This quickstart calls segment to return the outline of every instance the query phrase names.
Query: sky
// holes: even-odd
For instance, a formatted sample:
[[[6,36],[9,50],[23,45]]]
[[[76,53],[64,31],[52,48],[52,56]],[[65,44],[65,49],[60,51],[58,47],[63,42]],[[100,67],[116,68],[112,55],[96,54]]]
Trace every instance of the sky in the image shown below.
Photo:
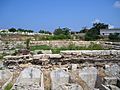
[[[61,28],[66,27],[70,28],[73,31],[79,31],[84,27],[90,28],[94,22],[101,22],[106,24],[110,24],[110,28],[120,28],[120,0],[0,0],[0,29],[4,29],[13,28],[11,27],[17,28],[30,29],[35,31],[36,32],[42,29],[43,30],[54,31],[56,28],[61,27]]]

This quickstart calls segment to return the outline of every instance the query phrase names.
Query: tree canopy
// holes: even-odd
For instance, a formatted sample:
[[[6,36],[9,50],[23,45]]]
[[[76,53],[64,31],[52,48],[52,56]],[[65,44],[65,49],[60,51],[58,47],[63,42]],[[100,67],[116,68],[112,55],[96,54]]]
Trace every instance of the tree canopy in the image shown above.
[[[18,31],[14,28],[11,28],[7,30],[10,32],[14,32]]]
[[[35,31],[31,30],[27,30],[19,28],[17,31],[20,32],[26,32],[33,33]]]
[[[60,28],[60,27],[56,29],[55,28],[54,35],[59,35],[63,34],[64,35],[69,35],[70,33],[70,29],[68,28]]]
[[[40,30],[39,33],[50,34],[51,34],[51,32],[44,30]]]
[[[89,28],[88,30],[87,27],[83,27],[81,31],[80,29],[80,33],[84,33],[88,32]]]
[[[118,41],[120,41],[120,34],[118,33],[116,33],[112,34],[112,33],[108,36],[109,40]]]
[[[20,29],[11,28],[7,30],[10,32],[26,32],[33,33],[34,31],[33,30],[29,30],[18,28]]]
[[[95,40],[101,38],[99,37],[100,33],[100,29],[108,29],[108,25],[103,23],[93,23],[93,27],[90,29],[88,31],[85,35],[85,40]]]

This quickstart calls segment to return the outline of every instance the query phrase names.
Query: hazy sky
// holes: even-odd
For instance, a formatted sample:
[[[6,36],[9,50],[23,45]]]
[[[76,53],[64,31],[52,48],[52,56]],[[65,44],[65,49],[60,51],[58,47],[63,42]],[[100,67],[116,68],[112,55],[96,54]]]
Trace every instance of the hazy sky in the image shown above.
[[[41,29],[49,30],[50,31],[54,31],[55,28],[62,27],[66,27],[70,28],[75,31],[78,31],[83,27],[87,26],[88,28],[93,25],[91,24],[96,21],[99,22],[99,21],[104,23],[109,24],[117,28],[118,26],[120,29],[120,0],[0,0],[0,27],[1,29],[6,28],[12,28],[10,27],[29,29],[33,29],[34,31],[38,31]]]

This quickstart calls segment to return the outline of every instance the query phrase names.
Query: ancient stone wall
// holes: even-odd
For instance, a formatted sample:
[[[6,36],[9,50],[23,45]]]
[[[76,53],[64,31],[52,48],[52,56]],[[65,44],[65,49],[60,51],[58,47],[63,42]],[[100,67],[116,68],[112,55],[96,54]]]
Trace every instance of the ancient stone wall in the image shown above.
[[[95,43],[96,44],[100,44],[104,42],[95,41],[80,41],[66,40],[54,40],[52,41],[33,41],[29,42],[31,43],[31,46],[38,45],[46,45],[54,47],[58,47],[67,46],[71,44],[73,44],[77,46],[86,46],[90,45],[91,42]]]
[[[119,63],[120,65],[120,50],[78,50],[76,51],[61,51],[61,53],[59,54],[39,54],[33,55],[33,56],[29,58],[24,60],[24,59],[22,60],[21,58],[20,60],[18,59],[19,60],[15,59],[11,60],[11,57],[9,60],[9,58],[4,60],[4,65],[7,66],[12,64],[13,63],[29,63],[29,62],[33,64],[39,64],[43,65],[56,63],[57,65],[60,62],[64,63],[62,64],[73,63],[82,63],[86,62],[93,63],[105,63],[103,64],[111,62],[112,63]],[[10,56],[13,58],[14,58],[14,56]],[[6,57],[8,56],[4,57],[4,58],[8,58]]]
[[[77,46],[86,46],[86,47],[90,45],[91,43],[98,44],[102,45],[104,47],[102,48],[109,49],[113,49],[117,50],[115,49],[120,50],[120,42],[116,42],[102,41],[86,41],[72,40],[53,40],[49,41],[51,40],[47,40],[45,41],[31,41],[30,44],[31,46],[40,45],[45,45],[55,47],[64,47],[65,45],[65,47],[70,45],[73,44]]]

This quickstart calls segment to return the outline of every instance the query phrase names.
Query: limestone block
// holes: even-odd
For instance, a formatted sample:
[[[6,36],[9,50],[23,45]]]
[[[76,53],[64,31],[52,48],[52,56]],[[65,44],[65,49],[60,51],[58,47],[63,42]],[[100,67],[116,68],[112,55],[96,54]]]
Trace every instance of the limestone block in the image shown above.
[[[98,72],[96,68],[94,67],[85,67],[79,71],[79,75],[81,79],[85,81],[88,86],[92,89],[94,89],[96,80],[97,78],[97,72]]]
[[[52,84],[52,90],[59,90],[61,89],[57,89],[60,88],[60,86],[64,85],[64,84],[69,82],[69,77],[68,73],[61,69],[57,69],[59,70],[55,70],[51,72],[51,76]]]
[[[120,75],[120,66],[116,64],[112,64],[114,65],[110,65],[110,66],[105,68],[105,72],[107,76],[111,76],[116,77],[114,76],[119,77]]]

